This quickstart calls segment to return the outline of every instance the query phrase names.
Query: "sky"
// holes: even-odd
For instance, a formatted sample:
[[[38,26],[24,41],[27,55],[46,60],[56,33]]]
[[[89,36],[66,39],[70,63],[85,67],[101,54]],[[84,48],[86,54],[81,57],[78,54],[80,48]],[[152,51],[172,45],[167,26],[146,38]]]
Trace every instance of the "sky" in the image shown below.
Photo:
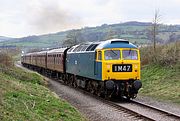
[[[112,24],[125,22],[129,21],[152,22],[154,16],[155,10],[159,11],[160,18],[160,22],[164,24],[180,24],[180,0],[0,0],[0,36],[15,37],[22,37],[34,35],[38,35],[58,32],[73,29],[79,29],[84,27],[88,27],[99,26],[103,24]]]

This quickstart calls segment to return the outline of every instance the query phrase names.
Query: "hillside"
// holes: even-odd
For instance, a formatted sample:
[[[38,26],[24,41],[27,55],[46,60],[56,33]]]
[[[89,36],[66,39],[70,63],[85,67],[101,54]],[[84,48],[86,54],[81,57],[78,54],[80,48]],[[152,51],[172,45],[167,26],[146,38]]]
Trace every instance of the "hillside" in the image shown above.
[[[132,21],[132,22],[121,23],[117,24],[112,24],[110,25],[104,24],[100,26],[92,27],[87,27],[80,29],[76,30],[72,30],[61,32],[37,36],[31,36],[20,38],[14,38],[10,40],[4,41],[0,43],[0,46],[5,45],[14,45],[19,46],[25,48],[49,48],[62,46],[62,44],[68,35],[74,33],[78,42],[93,41],[105,40],[109,38],[119,38],[126,39],[132,42],[139,43],[149,43],[151,39],[151,23],[139,22]],[[176,40],[180,40],[180,25],[173,25],[175,26],[169,25],[161,25],[160,24],[158,38],[157,36],[158,41],[162,43]]]
[[[144,68],[142,71],[142,79],[143,87],[140,91],[140,95],[151,97],[162,101],[167,101],[175,103],[180,104],[180,68],[180,64],[176,64],[176,65],[164,67],[165,66],[155,65],[149,65],[145,67]]]
[[[47,121],[83,121],[85,120],[83,116],[73,107],[67,102],[65,100],[59,99],[57,95],[51,92],[46,86],[47,86],[47,82],[43,79],[43,77],[37,74],[32,72],[26,71],[22,69],[14,67],[9,68],[9,67],[0,66],[0,120],[3,121]]]
[[[144,95],[150,97],[155,98],[159,100],[167,101],[175,103],[180,104],[180,56],[180,42],[175,42],[177,43],[172,43],[164,45],[159,45],[155,54],[156,58],[154,61],[154,59],[152,51],[152,47],[147,47],[141,48],[142,72],[141,70],[143,88],[140,90],[140,94],[144,96]]]
[[[7,41],[11,40],[12,38],[1,36],[0,37],[0,42]]]

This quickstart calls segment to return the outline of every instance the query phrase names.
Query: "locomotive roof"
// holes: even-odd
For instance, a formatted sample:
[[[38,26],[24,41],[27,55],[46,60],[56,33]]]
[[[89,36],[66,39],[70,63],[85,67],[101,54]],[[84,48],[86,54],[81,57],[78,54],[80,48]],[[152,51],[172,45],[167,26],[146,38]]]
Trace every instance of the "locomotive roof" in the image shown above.
[[[96,49],[100,49],[115,48],[137,48],[135,45],[126,40],[120,39],[110,39],[110,40],[95,42],[89,42],[77,45],[71,47],[68,52],[82,52],[91,51],[95,51]]]
[[[135,45],[126,40],[120,39],[112,39],[104,41],[102,41],[96,48],[96,49],[100,49],[115,48],[137,48]]]

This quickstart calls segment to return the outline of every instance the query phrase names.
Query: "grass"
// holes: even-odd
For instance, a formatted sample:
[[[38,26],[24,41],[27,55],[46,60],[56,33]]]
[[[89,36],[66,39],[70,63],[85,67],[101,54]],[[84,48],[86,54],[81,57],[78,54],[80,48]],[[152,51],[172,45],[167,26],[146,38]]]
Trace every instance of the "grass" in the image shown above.
[[[143,87],[140,91],[141,96],[142,95],[149,96],[155,98],[159,100],[163,100],[175,103],[180,104],[180,65],[178,62],[176,65],[170,66],[166,66],[166,67],[158,65],[151,64],[144,67],[142,71],[142,79]]]
[[[44,120],[51,121],[80,121],[85,120],[79,112],[73,107],[65,101],[60,99],[53,93],[46,88],[47,82],[39,75],[35,73],[31,73],[23,70],[19,68],[11,67],[13,68],[8,68],[1,66],[0,69],[0,120],[3,121],[9,121],[13,120],[18,121],[22,121],[26,120],[31,121],[46,121]]]

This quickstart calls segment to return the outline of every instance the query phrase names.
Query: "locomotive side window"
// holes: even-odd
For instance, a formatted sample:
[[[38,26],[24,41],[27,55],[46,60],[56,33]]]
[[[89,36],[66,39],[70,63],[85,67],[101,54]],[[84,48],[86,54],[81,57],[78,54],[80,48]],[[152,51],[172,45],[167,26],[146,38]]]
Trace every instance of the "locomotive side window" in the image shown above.
[[[95,49],[98,45],[99,44],[95,44],[91,47],[90,51],[94,51]]]
[[[98,45],[99,44],[92,44],[85,50],[88,51],[94,51],[95,49]]]
[[[83,45],[80,45],[76,51],[77,52],[79,52],[83,47]]]
[[[78,46],[72,51],[75,52],[76,52],[79,46]]]
[[[70,52],[75,48],[72,47],[67,51]]]
[[[86,51],[90,51],[91,47],[95,44],[91,44],[86,50]]]
[[[80,50],[82,51],[85,51],[88,46],[89,45],[87,45],[83,46],[84,47]]]
[[[102,60],[102,52],[100,51],[98,51],[98,60]]]
[[[124,50],[122,51],[123,55],[123,59],[126,60],[137,60],[138,59],[138,55],[136,50]]]

